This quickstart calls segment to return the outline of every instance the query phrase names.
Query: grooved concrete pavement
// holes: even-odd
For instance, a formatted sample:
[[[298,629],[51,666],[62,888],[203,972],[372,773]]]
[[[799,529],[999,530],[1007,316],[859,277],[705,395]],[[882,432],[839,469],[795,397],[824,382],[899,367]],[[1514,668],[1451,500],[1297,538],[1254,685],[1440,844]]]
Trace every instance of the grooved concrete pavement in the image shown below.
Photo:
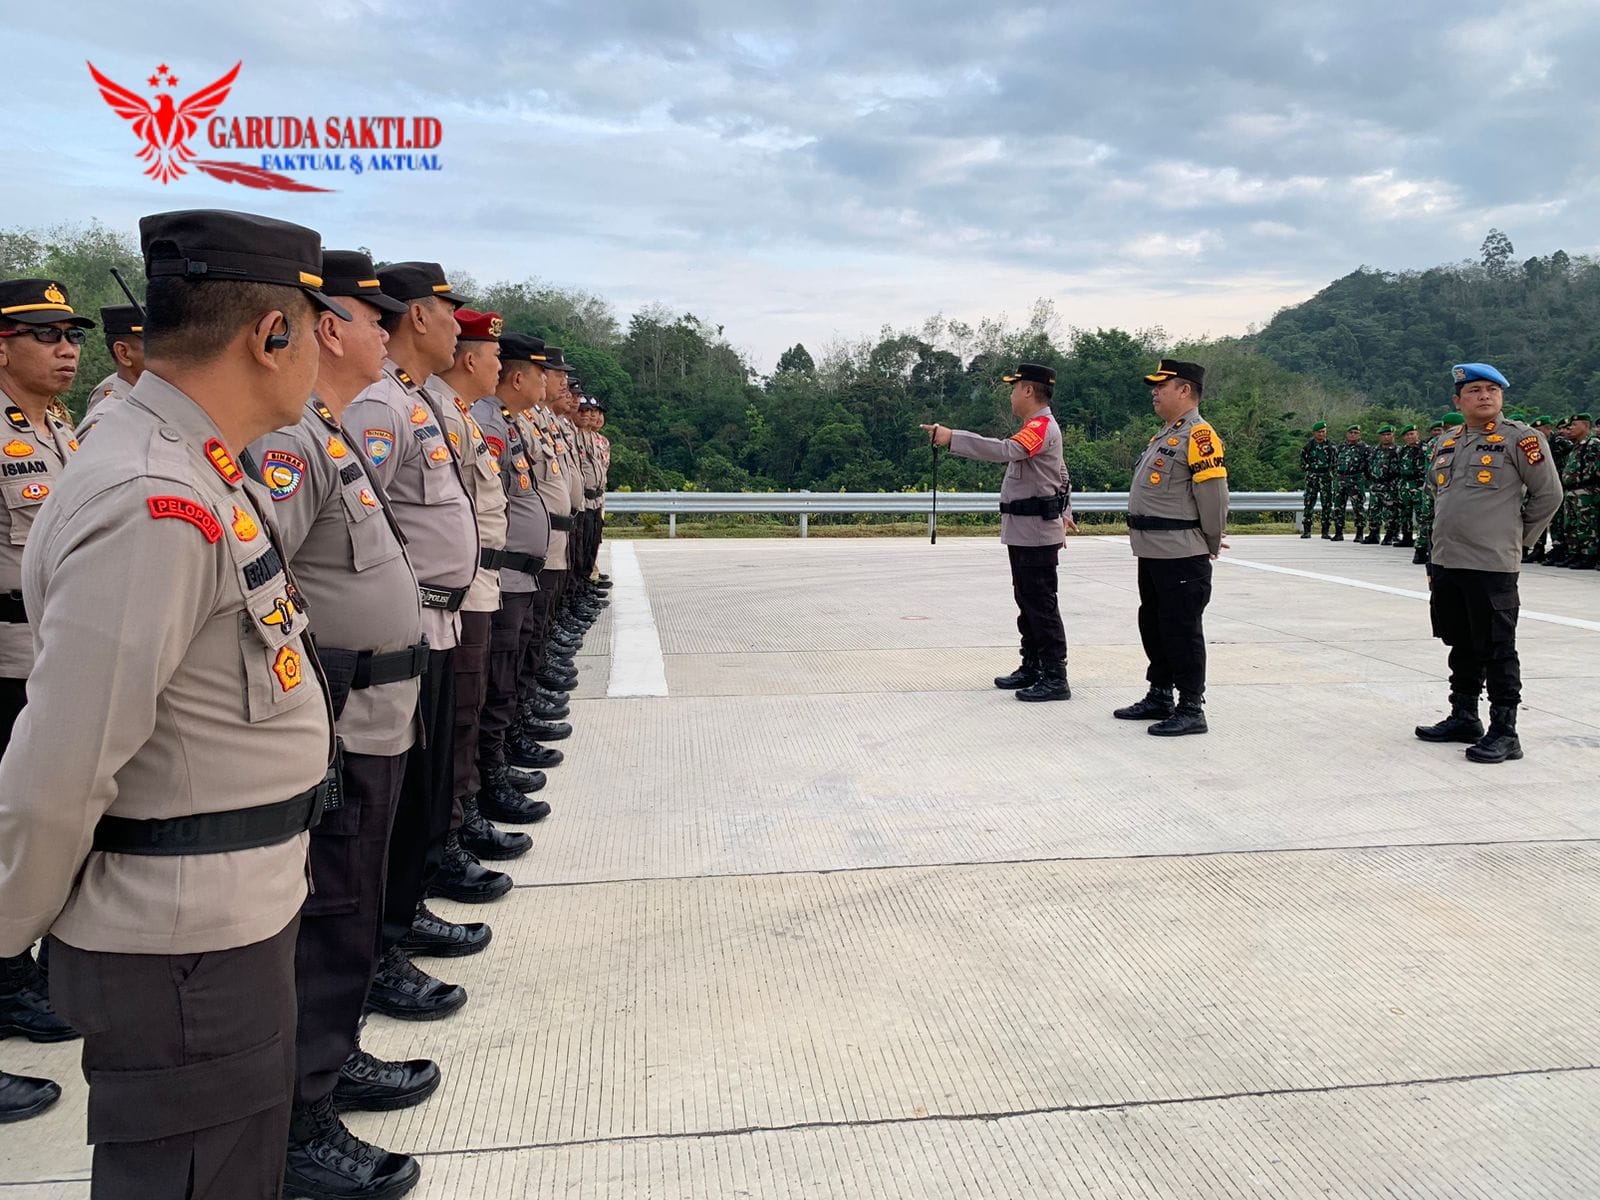
[[[1488,769],[1411,738],[1409,726],[1444,709],[1443,662],[1420,600],[1219,564],[1211,616],[1210,736],[1162,743],[1108,713],[1142,691],[1132,565],[1121,539],[1078,538],[1066,549],[1063,578],[1074,700],[1025,707],[987,685],[1015,663],[1003,550],[983,540],[637,543],[636,550],[666,667],[667,697],[607,698],[609,624],[602,620],[581,657],[568,762],[550,773],[554,814],[512,871],[519,888],[487,910],[440,903],[454,917],[491,919],[497,936],[485,955],[430,964],[473,994],[461,1015],[431,1026],[372,1019],[365,1042],[377,1054],[438,1057],[446,1084],[419,1109],[350,1119],[360,1134],[425,1156],[420,1197],[1588,1197],[1600,1194],[1600,1021],[1600,800],[1596,694],[1600,632],[1524,622],[1526,760]],[[0,1066],[59,1078],[69,1093],[49,1116],[7,1129],[0,1143],[0,1198],[87,1196],[76,1049],[9,1042]],[[1398,550],[1239,536],[1231,556],[1408,590],[1424,583]],[[1530,569],[1524,607],[1591,622],[1600,612],[1600,579]]]

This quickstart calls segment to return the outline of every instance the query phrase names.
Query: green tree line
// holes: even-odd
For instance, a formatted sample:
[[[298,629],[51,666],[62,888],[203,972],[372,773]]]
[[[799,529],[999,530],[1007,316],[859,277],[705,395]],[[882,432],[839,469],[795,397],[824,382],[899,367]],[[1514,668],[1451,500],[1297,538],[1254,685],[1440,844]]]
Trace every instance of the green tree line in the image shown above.
[[[1064,328],[1049,301],[1039,301],[1024,320],[986,319],[974,325],[936,315],[915,329],[882,328],[877,335],[811,348],[796,343],[762,376],[730,340],[721,324],[649,305],[622,321],[602,296],[537,280],[481,285],[454,274],[457,286],[506,318],[507,328],[562,344],[589,392],[607,401],[613,449],[612,486],[637,490],[905,490],[929,486],[932,457],[918,422],[932,421],[999,435],[1014,429],[1001,374],[1020,359],[1048,363],[1059,372],[1054,408],[1061,427],[1076,490],[1124,490],[1139,452],[1156,426],[1142,377],[1162,354],[1193,359],[1207,366],[1205,411],[1226,440],[1232,485],[1238,490],[1289,490],[1299,487],[1299,451],[1311,422],[1425,423],[1450,405],[1446,368],[1454,361],[1488,358],[1512,377],[1518,404],[1566,412],[1585,407],[1600,378],[1600,262],[1559,253],[1518,263],[1506,235],[1492,230],[1478,261],[1405,274],[1359,269],[1245,337],[1175,342],[1159,330]],[[107,268],[117,265],[137,290],[143,286],[138,252],[130,237],[97,226],[0,231],[0,274],[59,278],[82,312],[122,300]],[[946,458],[940,486],[960,490],[993,490],[1000,470],[994,466]],[[89,388],[112,368],[103,344],[91,337],[67,404],[79,413]]]

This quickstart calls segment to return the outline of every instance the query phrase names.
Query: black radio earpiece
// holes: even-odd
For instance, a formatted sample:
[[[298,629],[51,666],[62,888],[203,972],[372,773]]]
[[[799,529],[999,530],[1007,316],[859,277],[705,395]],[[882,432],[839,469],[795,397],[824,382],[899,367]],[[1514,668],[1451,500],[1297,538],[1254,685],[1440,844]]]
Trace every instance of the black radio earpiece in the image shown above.
[[[283,332],[270,334],[265,341],[265,351],[271,352],[287,348],[291,340],[289,323],[285,317]]]

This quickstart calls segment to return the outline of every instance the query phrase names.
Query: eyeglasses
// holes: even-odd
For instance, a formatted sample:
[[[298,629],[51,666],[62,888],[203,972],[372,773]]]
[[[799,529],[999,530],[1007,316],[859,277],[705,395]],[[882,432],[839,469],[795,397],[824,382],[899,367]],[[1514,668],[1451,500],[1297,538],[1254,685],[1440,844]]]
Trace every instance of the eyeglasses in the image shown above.
[[[7,331],[0,331],[0,337],[11,337],[25,335],[31,336],[39,342],[45,344],[55,344],[65,339],[70,345],[81,345],[85,343],[87,335],[85,330],[81,328],[64,329],[54,326],[39,326],[19,328]]]

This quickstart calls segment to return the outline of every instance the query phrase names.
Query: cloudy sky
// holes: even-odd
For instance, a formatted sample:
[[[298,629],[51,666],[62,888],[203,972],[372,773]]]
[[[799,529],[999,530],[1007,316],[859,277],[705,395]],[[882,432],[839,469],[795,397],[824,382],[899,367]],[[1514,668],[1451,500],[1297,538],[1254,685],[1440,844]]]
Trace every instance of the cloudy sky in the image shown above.
[[[653,301],[712,320],[767,370],[782,348],[946,316],[1025,315],[1036,297],[1050,297],[1071,325],[1162,326],[1176,335],[1238,333],[1362,263],[1398,269],[1472,257],[1490,225],[1507,230],[1520,253],[1600,252],[1600,3],[1593,1],[1214,0],[1205,4],[1085,1],[1048,5],[901,0],[777,4],[754,0],[586,0],[513,9],[371,0],[209,7],[82,1],[61,9],[34,7],[0,25],[9,97],[0,188],[6,227],[95,219],[126,229],[144,212],[194,205],[253,209],[318,227],[331,248],[365,243],[383,258],[436,258],[483,281],[537,277],[602,293],[622,315]],[[192,172],[166,186],[143,178],[132,131],[100,99],[84,60],[144,95],[158,63],[179,78],[178,98],[244,63],[222,115],[428,115],[444,122],[439,174],[330,176],[328,196],[252,192]],[[201,158],[255,160],[200,145]]]

